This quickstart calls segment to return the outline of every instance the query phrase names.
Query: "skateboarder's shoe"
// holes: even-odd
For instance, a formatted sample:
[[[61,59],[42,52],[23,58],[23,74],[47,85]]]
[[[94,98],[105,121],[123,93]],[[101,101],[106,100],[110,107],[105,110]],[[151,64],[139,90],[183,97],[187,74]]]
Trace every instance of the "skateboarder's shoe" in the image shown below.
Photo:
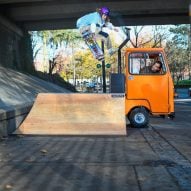
[[[104,61],[104,55],[101,55],[96,58],[98,61]]]

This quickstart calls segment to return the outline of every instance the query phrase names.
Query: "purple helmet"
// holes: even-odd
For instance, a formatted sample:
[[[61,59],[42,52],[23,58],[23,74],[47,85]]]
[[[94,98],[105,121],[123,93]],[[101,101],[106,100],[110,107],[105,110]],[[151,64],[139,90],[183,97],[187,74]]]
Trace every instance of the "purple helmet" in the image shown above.
[[[110,12],[110,11],[107,7],[104,7],[100,8],[101,15],[102,14],[103,14],[107,16],[109,16]]]

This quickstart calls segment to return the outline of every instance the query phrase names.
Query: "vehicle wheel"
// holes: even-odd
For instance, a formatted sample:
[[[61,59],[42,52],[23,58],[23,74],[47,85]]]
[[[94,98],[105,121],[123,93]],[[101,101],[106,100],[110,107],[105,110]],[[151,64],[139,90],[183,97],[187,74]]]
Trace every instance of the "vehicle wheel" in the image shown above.
[[[138,128],[142,128],[147,126],[149,122],[149,115],[147,111],[144,107],[139,107],[141,108],[136,108],[132,110],[128,118],[129,118],[130,123],[133,127]]]

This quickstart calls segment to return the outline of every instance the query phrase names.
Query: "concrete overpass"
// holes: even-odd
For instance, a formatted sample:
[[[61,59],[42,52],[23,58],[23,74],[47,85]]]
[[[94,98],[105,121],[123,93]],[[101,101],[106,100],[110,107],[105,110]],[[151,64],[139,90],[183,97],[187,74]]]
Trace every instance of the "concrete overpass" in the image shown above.
[[[32,49],[29,31],[35,30],[56,29],[64,29],[75,28],[76,19],[89,12],[95,11],[96,7],[106,6],[110,8],[112,12],[111,18],[113,23],[117,26],[147,25],[178,24],[184,24],[189,23],[189,8],[190,0],[117,0],[0,0],[0,65],[30,72],[33,68],[33,62]]]
[[[110,8],[112,12],[112,20],[115,25],[126,25],[130,26],[135,25],[176,24],[182,24],[189,23],[189,4],[190,0],[122,0],[0,0],[0,10],[1,16],[5,17],[18,26],[23,29],[30,30],[57,29],[75,28],[75,23],[77,18],[89,12],[95,11],[96,7],[106,6]]]

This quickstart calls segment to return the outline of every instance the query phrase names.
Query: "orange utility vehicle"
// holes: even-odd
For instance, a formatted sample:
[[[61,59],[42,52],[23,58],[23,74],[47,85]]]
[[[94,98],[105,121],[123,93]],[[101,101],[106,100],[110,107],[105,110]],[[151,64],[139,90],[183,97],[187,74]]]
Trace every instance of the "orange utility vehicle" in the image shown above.
[[[121,48],[126,44],[129,39],[129,31],[128,31],[127,39],[123,42],[119,48],[118,53],[118,74],[111,74],[110,79],[111,83],[110,90],[111,93],[125,93],[125,113],[130,122],[133,127],[144,127],[148,125],[149,121],[149,115],[157,115],[163,117],[167,116],[171,118],[175,117],[174,108],[174,88],[173,83],[164,50],[161,48],[127,48],[125,51],[123,56],[121,56]],[[151,68],[156,61],[160,61],[162,64],[160,71],[156,72],[152,72],[152,70],[143,70],[146,68]]]

